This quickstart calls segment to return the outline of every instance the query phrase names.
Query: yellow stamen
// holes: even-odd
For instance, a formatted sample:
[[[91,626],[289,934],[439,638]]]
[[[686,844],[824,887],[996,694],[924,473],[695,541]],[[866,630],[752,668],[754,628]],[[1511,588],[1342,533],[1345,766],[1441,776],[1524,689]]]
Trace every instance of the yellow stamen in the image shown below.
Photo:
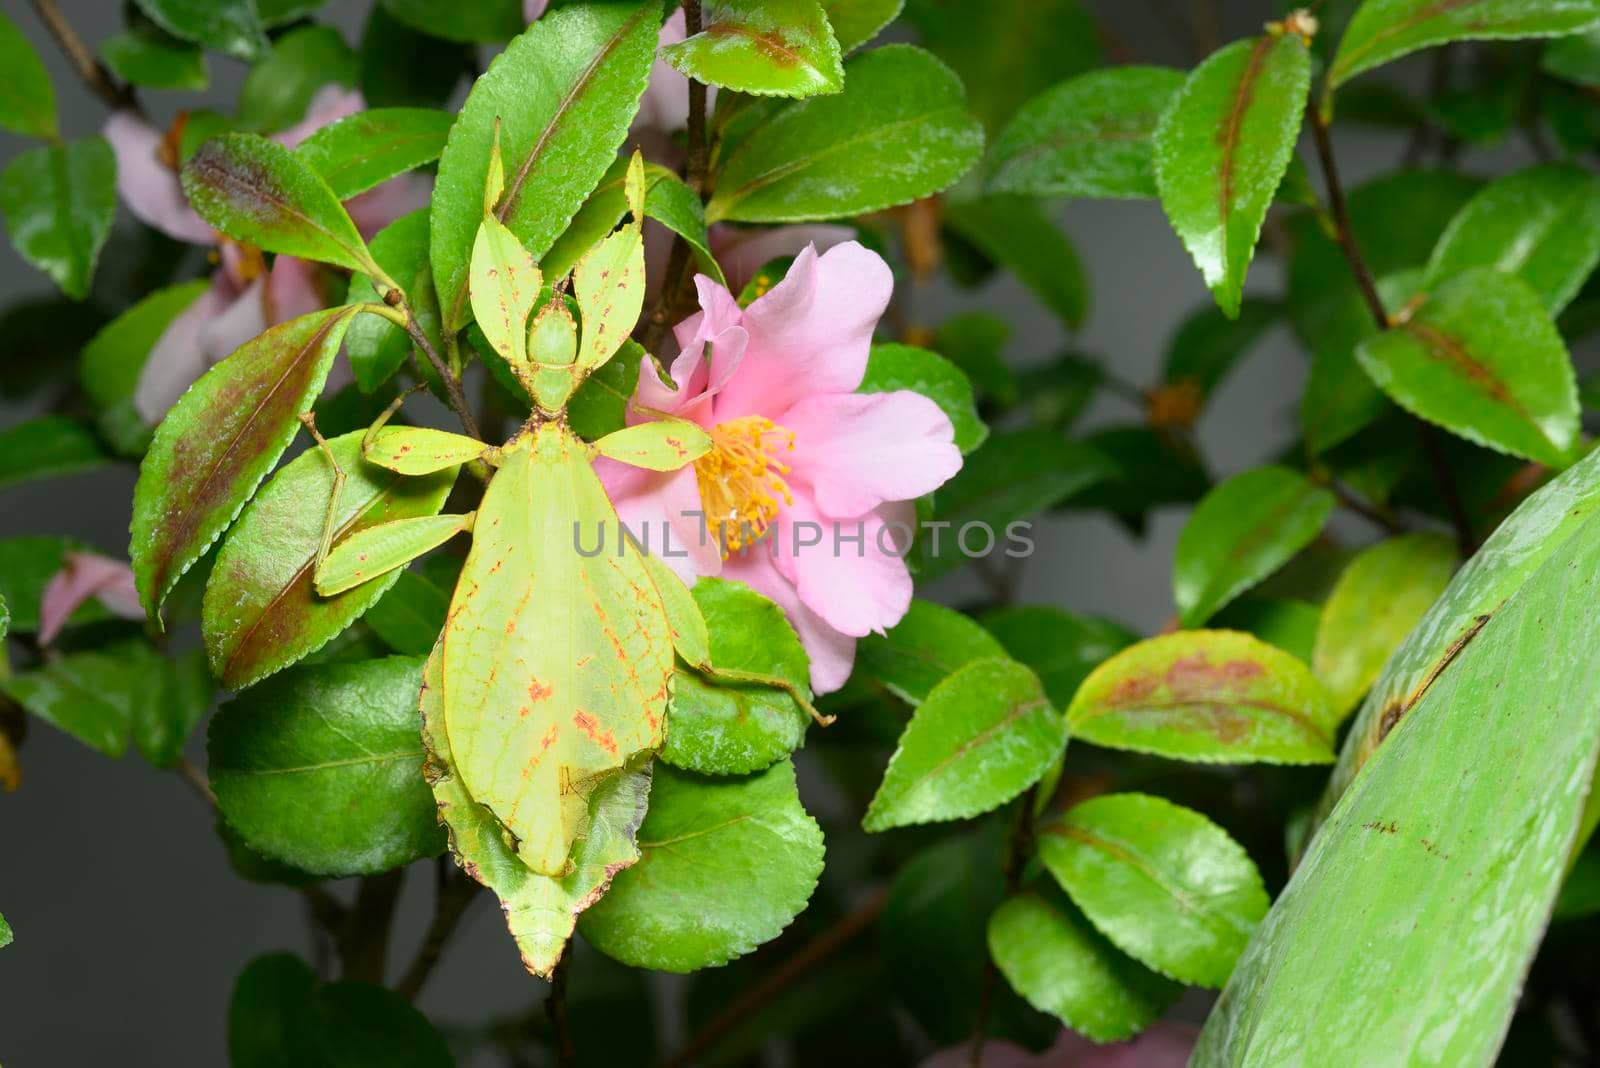
[[[778,514],[780,503],[791,506],[795,501],[784,477],[791,468],[776,457],[780,452],[794,449],[794,433],[761,416],[746,416],[716,425],[710,432],[714,447],[694,462],[708,529],[721,541],[723,558],[763,538]]]

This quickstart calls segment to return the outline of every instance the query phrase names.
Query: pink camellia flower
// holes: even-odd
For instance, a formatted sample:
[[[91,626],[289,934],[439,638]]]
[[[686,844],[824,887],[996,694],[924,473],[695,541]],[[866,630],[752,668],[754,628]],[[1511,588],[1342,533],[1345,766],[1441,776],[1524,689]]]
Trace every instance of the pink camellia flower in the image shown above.
[[[992,1039],[984,1043],[979,1068],[1185,1068],[1200,1033],[1194,1026],[1160,1021],[1130,1041],[1098,1045],[1071,1031],[1063,1030],[1050,1050],[1035,1055],[1005,1040]],[[971,1043],[939,1051],[921,1063],[920,1068],[967,1068],[971,1063]]]
[[[127,563],[93,553],[70,552],[65,555],[63,566],[49,581],[41,598],[38,640],[41,645],[49,645],[80,605],[93,597],[118,617],[137,620],[145,617],[136,589],[133,572]]]
[[[851,241],[819,255],[813,246],[802,250],[785,279],[742,311],[729,291],[703,275],[696,278],[701,310],[675,328],[681,350],[669,370],[674,384],[662,382],[650,360],[643,363],[628,417],[636,423],[664,414],[690,419],[710,432],[716,447],[690,467],[661,474],[602,460],[598,467],[624,526],[689,581],[708,574],[741,581],[782,606],[810,655],[813,689],[822,694],[839,688],[850,674],[856,639],[896,624],[908,609],[913,585],[902,557],[913,531],[913,499],[937,488],[962,466],[949,418],[930,399],[912,391],[859,395],[875,325],[887,306],[893,284],[889,268],[876,254]]]
[[[138,219],[180,241],[219,248],[219,268],[213,273],[211,287],[171,323],[152,349],[135,388],[134,406],[148,423],[156,423],[191,384],[210,367],[268,327],[324,307],[327,302],[317,287],[318,269],[313,263],[285,256],[277,256],[269,270],[259,251],[241,246],[219,235],[190,207],[180,185],[173,148],[166,136],[131,111],[114,112],[103,130],[117,157],[119,196]],[[346,205],[362,234],[368,237],[399,216],[427,204],[428,183],[414,175],[403,175],[349,201]],[[292,149],[323,126],[364,109],[361,93],[330,85],[317,92],[303,121],[276,134],[273,139]]]

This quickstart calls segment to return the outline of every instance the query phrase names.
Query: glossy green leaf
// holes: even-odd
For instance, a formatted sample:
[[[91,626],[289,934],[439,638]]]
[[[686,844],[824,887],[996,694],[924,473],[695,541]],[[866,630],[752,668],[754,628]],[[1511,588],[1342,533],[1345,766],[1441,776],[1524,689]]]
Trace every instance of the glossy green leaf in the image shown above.
[[[1270,902],[1257,869],[1243,848],[1204,815],[1157,797],[1134,793],[1107,794],[1080,803],[1038,830],[1039,857],[1097,929],[1118,947],[1155,970],[1186,983],[1212,987],[1222,986]]]
[[[869,394],[908,389],[934,400],[950,419],[954,430],[954,441],[963,454],[969,453],[985,441],[989,430],[977,413],[971,382],[959,368],[937,353],[913,346],[895,343],[880,343],[873,346],[863,378],[856,392]]]
[[[209,84],[209,69],[204,51],[198,46],[174,37],[148,21],[138,21],[126,30],[100,41],[99,51],[108,68],[115,74],[133,85],[160,90],[204,90]]]
[[[1585,87],[1600,86],[1600,28],[1593,28],[1585,32],[1564,36],[1550,42],[1542,52],[1540,66],[1545,72]]]
[[[673,656],[666,611],[638,552],[618,551],[619,521],[589,463],[585,447],[559,422],[548,422],[509,445],[478,510],[473,544],[456,591],[441,646],[446,679],[445,718],[453,762],[464,787],[516,836],[518,856],[537,873],[560,876],[585,812],[587,783],[597,782],[662,744]],[[598,527],[607,540],[602,552],[579,551],[582,531]],[[571,605],[591,605],[579,618],[571,615]],[[505,753],[525,754],[521,760],[503,760]],[[503,570],[517,582],[495,578]]]
[[[404,570],[397,574],[392,587],[363,615],[363,622],[398,654],[416,656],[428,654],[436,642],[447,615],[453,582],[443,586],[428,571]]]
[[[988,941],[990,955],[1011,986],[1035,1007],[1096,1042],[1110,1042],[1130,1038],[1157,1020],[1178,997],[1182,988],[1120,953],[1084,919],[1074,906],[1051,895],[1029,892],[1006,901],[989,920]]]
[[[490,147],[498,121],[508,181],[496,214],[536,259],[545,253],[613,161],[641,95],[654,54],[660,7],[649,0],[639,2],[568,6],[547,14],[509,45],[476,82],[452,130],[440,162],[431,211],[431,260],[446,331],[457,331],[467,320],[467,274],[472,245],[483,215],[483,199]]]
[[[697,269],[722,284],[726,285],[726,279],[711,250],[703,204],[698,194],[675,174],[666,170],[658,170],[647,166],[650,180],[645,203],[645,214],[685,240],[694,254]]]
[[[1577,441],[1579,411],[1574,373],[1565,345],[1537,294],[1518,278],[1481,268],[1458,274],[1432,291],[1402,324],[1364,340],[1355,351],[1360,364],[1387,395],[1407,410],[1477,444],[1553,466],[1565,466]]]
[[[1600,177],[1571,164],[1549,164],[1531,168],[1490,183],[1459,212],[1435,248],[1422,284],[1429,289],[1475,267],[1489,268],[1520,277],[1536,293],[1553,316],[1567,306],[1600,261]]]
[[[903,204],[944,189],[966,172],[982,153],[982,128],[966,107],[961,83],[953,73],[921,49],[893,44],[858,55],[845,64],[845,91],[786,105],[735,146],[723,162],[715,192],[706,210],[707,221],[784,222],[848,217]]]
[[[461,3],[456,0],[381,0],[384,9],[395,18],[425,33],[448,40],[466,42],[503,41],[521,32],[525,26],[521,0],[475,0],[471,3]]]
[[[94,434],[81,423],[62,415],[45,415],[0,431],[0,486],[10,483],[74,473],[106,464],[111,458]]]
[[[9,608],[5,600],[3,595],[0,595],[0,639],[4,639],[10,629],[10,624],[11,620]]]
[[[277,473],[238,520],[219,553],[209,578],[202,609],[202,630],[213,673],[229,689],[241,689],[314,653],[358,618],[393,586],[398,573],[394,571],[334,597],[319,597],[314,588],[314,567],[334,477],[326,454],[310,448]],[[328,445],[348,478],[334,513],[335,546],[350,535],[393,520],[437,514],[455,480],[454,467],[423,478],[407,478],[362,461],[360,431],[332,439]]]
[[[822,0],[822,5],[841,51],[848,52],[869,41],[899,15],[905,0]]]
[[[1314,313],[1316,320],[1311,366],[1301,404],[1301,424],[1309,450],[1319,455],[1346,441],[1377,420],[1388,407],[1383,394],[1356,360],[1356,349],[1363,340],[1378,332],[1369,307],[1354,288],[1339,293]],[[1421,288],[1420,268],[1385,276],[1377,281],[1378,294],[1391,314],[1405,305]]]
[[[0,208],[12,245],[25,260],[50,277],[72,300],[86,298],[100,252],[108,235],[116,209],[115,160],[108,142],[98,135],[76,141],[32,149],[15,156],[0,175]]]
[[[257,61],[267,52],[268,42],[262,30],[253,0],[136,0],[140,9],[162,28],[180,38],[198,43],[210,50],[221,52],[246,61]]]
[[[254,134],[225,134],[204,142],[182,169],[183,189],[195,210],[212,225],[232,237],[273,252],[315,260],[374,275],[379,271],[350,217],[327,184],[306,161],[281,145]]]
[[[703,31],[662,49],[662,58],[681,73],[700,82],[750,94],[800,97],[839,92],[844,85],[839,46],[820,0],[708,0],[703,6]]]
[[[12,928],[3,915],[0,915],[0,948],[10,945],[14,940],[14,936]]]
[[[743,778],[708,779],[657,764],[648,813],[637,835],[641,861],[617,875],[608,894],[581,916],[579,926],[584,938],[612,958],[637,967],[680,973],[723,964],[776,937],[805,908],[823,867],[822,830],[800,804],[792,762],[785,760]]]
[[[457,86],[468,71],[468,60],[476,56],[471,45],[449,42],[420,31],[393,17],[381,3],[370,7],[359,46],[360,87],[368,106],[375,108],[411,106],[422,107],[443,107],[450,103]]]
[[[428,260],[429,238],[429,211],[423,208],[400,217],[378,232],[371,241],[369,249],[374,259],[388,275],[403,287],[414,309],[426,307],[433,295]],[[359,315],[352,321],[346,337],[346,351],[358,388],[369,393],[375,391],[395,374],[412,353],[413,343],[402,327],[379,315]],[[346,302],[353,304],[381,300],[368,274],[356,273],[351,279]]]
[[[330,84],[354,89],[359,75],[356,55],[337,30],[323,25],[306,25],[291,30],[274,40],[271,53],[251,69],[240,89],[237,117],[243,127],[265,133],[282,130],[302,120],[319,90]]]
[[[179,763],[190,735],[209,709],[215,693],[203,650],[191,649],[157,661],[153,668],[160,685],[159,692],[133,706],[132,737],[138,751],[152,765],[159,768],[173,768]]]
[[[267,857],[322,876],[380,873],[438,853],[445,847],[432,796],[421,774],[424,755],[417,709],[422,677],[421,659],[395,657],[382,660],[305,667],[283,674],[226,703],[212,721],[208,738],[209,774],[223,817],[253,850]]]
[[[931,689],[913,714],[862,822],[868,832],[927,822],[969,818],[1002,805],[1036,782],[1067,744],[1066,722],[1051,706],[1036,675],[1025,666],[1005,658],[990,658],[970,662]]]
[[[1600,22],[1600,4],[1593,0],[1458,0],[1442,3],[1437,0],[1365,0],[1346,28],[1327,74],[1330,89],[1336,88],[1361,73],[1415,51],[1454,41],[1559,36],[1582,30]]]
[[[363,193],[398,175],[430,163],[441,155],[454,116],[446,112],[424,108],[386,108],[359,112],[317,130],[295,150],[320,174],[340,201]]]
[[[1088,72],[1047,90],[1024,105],[995,141],[988,156],[988,187],[994,191],[1029,195],[1086,198],[1153,198],[1157,195],[1152,158],[1152,140],[1158,119],[1184,82],[1183,72],[1164,67],[1126,66]]]
[[[766,686],[729,684],[680,666],[674,677],[666,740],[660,755],[670,765],[708,775],[735,775],[757,771],[788,755],[802,743],[810,718],[785,692]],[[711,665],[718,668],[784,678],[809,697],[809,662],[794,630],[777,605],[739,583],[703,577],[690,590],[708,630]]]
[[[1291,158],[1301,125],[1310,78],[1310,57],[1304,41],[1294,33],[1269,34],[1236,42],[1212,54],[1191,73],[1161,119],[1154,136],[1155,175],[1163,208],[1224,313],[1232,317],[1238,313],[1245,278],[1264,219]]]
[[[1343,572],[1324,605],[1312,662],[1315,673],[1328,691],[1340,718],[1355,708],[1382,671],[1384,664],[1444,591],[1458,562],[1455,547],[1448,538],[1434,534],[1410,534],[1384,541],[1358,554]]]
[[[969,456],[962,470],[936,492],[934,523],[944,526],[928,526],[919,545],[924,579],[953,570],[973,556],[995,553],[1027,553],[1027,529],[1014,526],[1116,472],[1110,460],[1092,447],[1064,441],[1049,431],[1031,429],[992,434],[986,443]]]
[[[142,464],[134,498],[130,553],[143,604],[153,616],[180,577],[230,525],[300,428],[298,415],[308,410],[324,383],[353,311],[347,307],[311,313],[270,329],[213,367],[182,396],[160,425]]]
[[[1441,635],[1437,625],[1463,608],[1462,594],[1482,594],[1489,575],[1525,580],[1457,652],[1433,669],[1431,682],[1339,800],[1245,953],[1202,1034],[1194,1065],[1276,1064],[1313,1047],[1331,1063],[1482,1064],[1494,1062],[1563,877],[1600,745],[1600,647],[1593,639],[1592,606],[1600,576],[1600,531],[1589,504],[1550,515],[1564,493],[1546,490],[1515,524],[1521,528],[1473,559],[1441,603],[1407,643],[1432,646]],[[1506,549],[1542,526],[1536,559],[1506,560]],[[1345,1008],[1364,1005],[1360,1028],[1351,1029]],[[1400,940],[1404,951],[1374,955],[1372,946]],[[1390,664],[1408,665],[1411,658],[1403,648]]]
[[[1005,657],[1005,648],[980,625],[956,610],[928,601],[914,599],[902,620],[882,635],[869,634],[857,644],[855,671],[881,685],[907,704],[918,705],[941,682],[971,661]]]
[[[1052,219],[1033,200],[1003,195],[948,204],[943,224],[998,263],[1011,270],[1051,310],[1073,329],[1081,325],[1088,309],[1087,282],[1075,250]]]
[[[1079,686],[1094,668],[1113,654],[1138,640],[1136,634],[1117,623],[1093,617],[1079,616],[1050,605],[1016,605],[992,611],[980,618],[984,628],[998,640],[1010,656],[1030,667],[1039,677],[1049,698],[1056,707],[1064,709],[1070,705]]]
[[[1218,485],[1200,501],[1184,526],[1176,546],[1173,569],[1173,588],[1181,623],[1185,627],[1199,626],[1241,593],[1273,573],[1318,536],[1335,508],[1335,496],[1297,472],[1276,465],[1243,472]]]
[[[1191,631],[1164,635],[1135,644],[1102,663],[1082,684],[1067,714],[1072,736],[1097,745],[1204,763],[1331,763],[1336,719],[1328,696],[1304,662],[1243,632]]]
[[[69,653],[49,661],[37,669],[0,680],[0,691],[31,713],[108,757],[119,758],[124,754],[133,735],[135,718],[150,713],[146,706],[161,701],[166,677],[165,663],[149,644],[141,640],[122,640],[91,651]]]
[[[39,56],[15,22],[8,15],[0,14],[0,65],[7,73],[0,91],[0,127],[25,136],[52,141],[58,136],[56,105],[54,90],[46,70]]]
[[[1080,0],[991,0],[980,5],[957,0],[908,0],[904,19],[916,28],[925,46],[955,70],[972,95],[973,109],[989,132],[996,131],[1026,101],[1055,84],[1098,65],[1101,59],[1097,21]],[[1021,41],[1049,43],[1043,47],[1021,47]]]
[[[640,364],[645,355],[642,346],[630,340],[626,342],[616,355],[599,369],[588,376],[569,400],[566,410],[569,424],[580,437],[592,441],[623,427],[625,423],[625,414],[637,383]]]

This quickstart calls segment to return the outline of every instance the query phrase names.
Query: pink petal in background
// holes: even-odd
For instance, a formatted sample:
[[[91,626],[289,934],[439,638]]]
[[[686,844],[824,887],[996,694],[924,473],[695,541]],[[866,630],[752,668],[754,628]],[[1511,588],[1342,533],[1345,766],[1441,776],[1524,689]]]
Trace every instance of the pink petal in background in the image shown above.
[[[93,597],[114,614],[127,619],[143,619],[145,614],[140,604],[131,568],[124,562],[92,553],[68,552],[63,567],[49,580],[40,604],[40,627],[38,638],[41,645],[49,645],[80,605]]]

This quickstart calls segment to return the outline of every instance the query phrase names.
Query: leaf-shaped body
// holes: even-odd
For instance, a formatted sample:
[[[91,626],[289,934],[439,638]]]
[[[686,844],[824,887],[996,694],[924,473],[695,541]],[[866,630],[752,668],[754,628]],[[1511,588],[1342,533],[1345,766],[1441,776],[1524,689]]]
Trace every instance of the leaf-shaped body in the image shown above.
[[[616,514],[591,468],[585,446],[561,424],[551,422],[511,443],[479,509],[473,545],[456,590],[443,639],[446,731],[463,785],[518,839],[517,854],[537,873],[561,876],[585,810],[592,780],[620,769],[635,755],[661,746],[674,653],[665,609],[638,550],[629,544],[619,552],[620,530]],[[602,536],[599,552],[584,555],[577,538],[598,528]]]
[[[1310,54],[1300,37],[1286,32],[1237,42],[1216,52],[1195,69],[1161,119],[1154,136],[1156,181],[1163,207],[1224,312],[1232,317],[1238,314],[1244,278],[1265,216],[1291,157],[1300,126],[1310,80]]]

